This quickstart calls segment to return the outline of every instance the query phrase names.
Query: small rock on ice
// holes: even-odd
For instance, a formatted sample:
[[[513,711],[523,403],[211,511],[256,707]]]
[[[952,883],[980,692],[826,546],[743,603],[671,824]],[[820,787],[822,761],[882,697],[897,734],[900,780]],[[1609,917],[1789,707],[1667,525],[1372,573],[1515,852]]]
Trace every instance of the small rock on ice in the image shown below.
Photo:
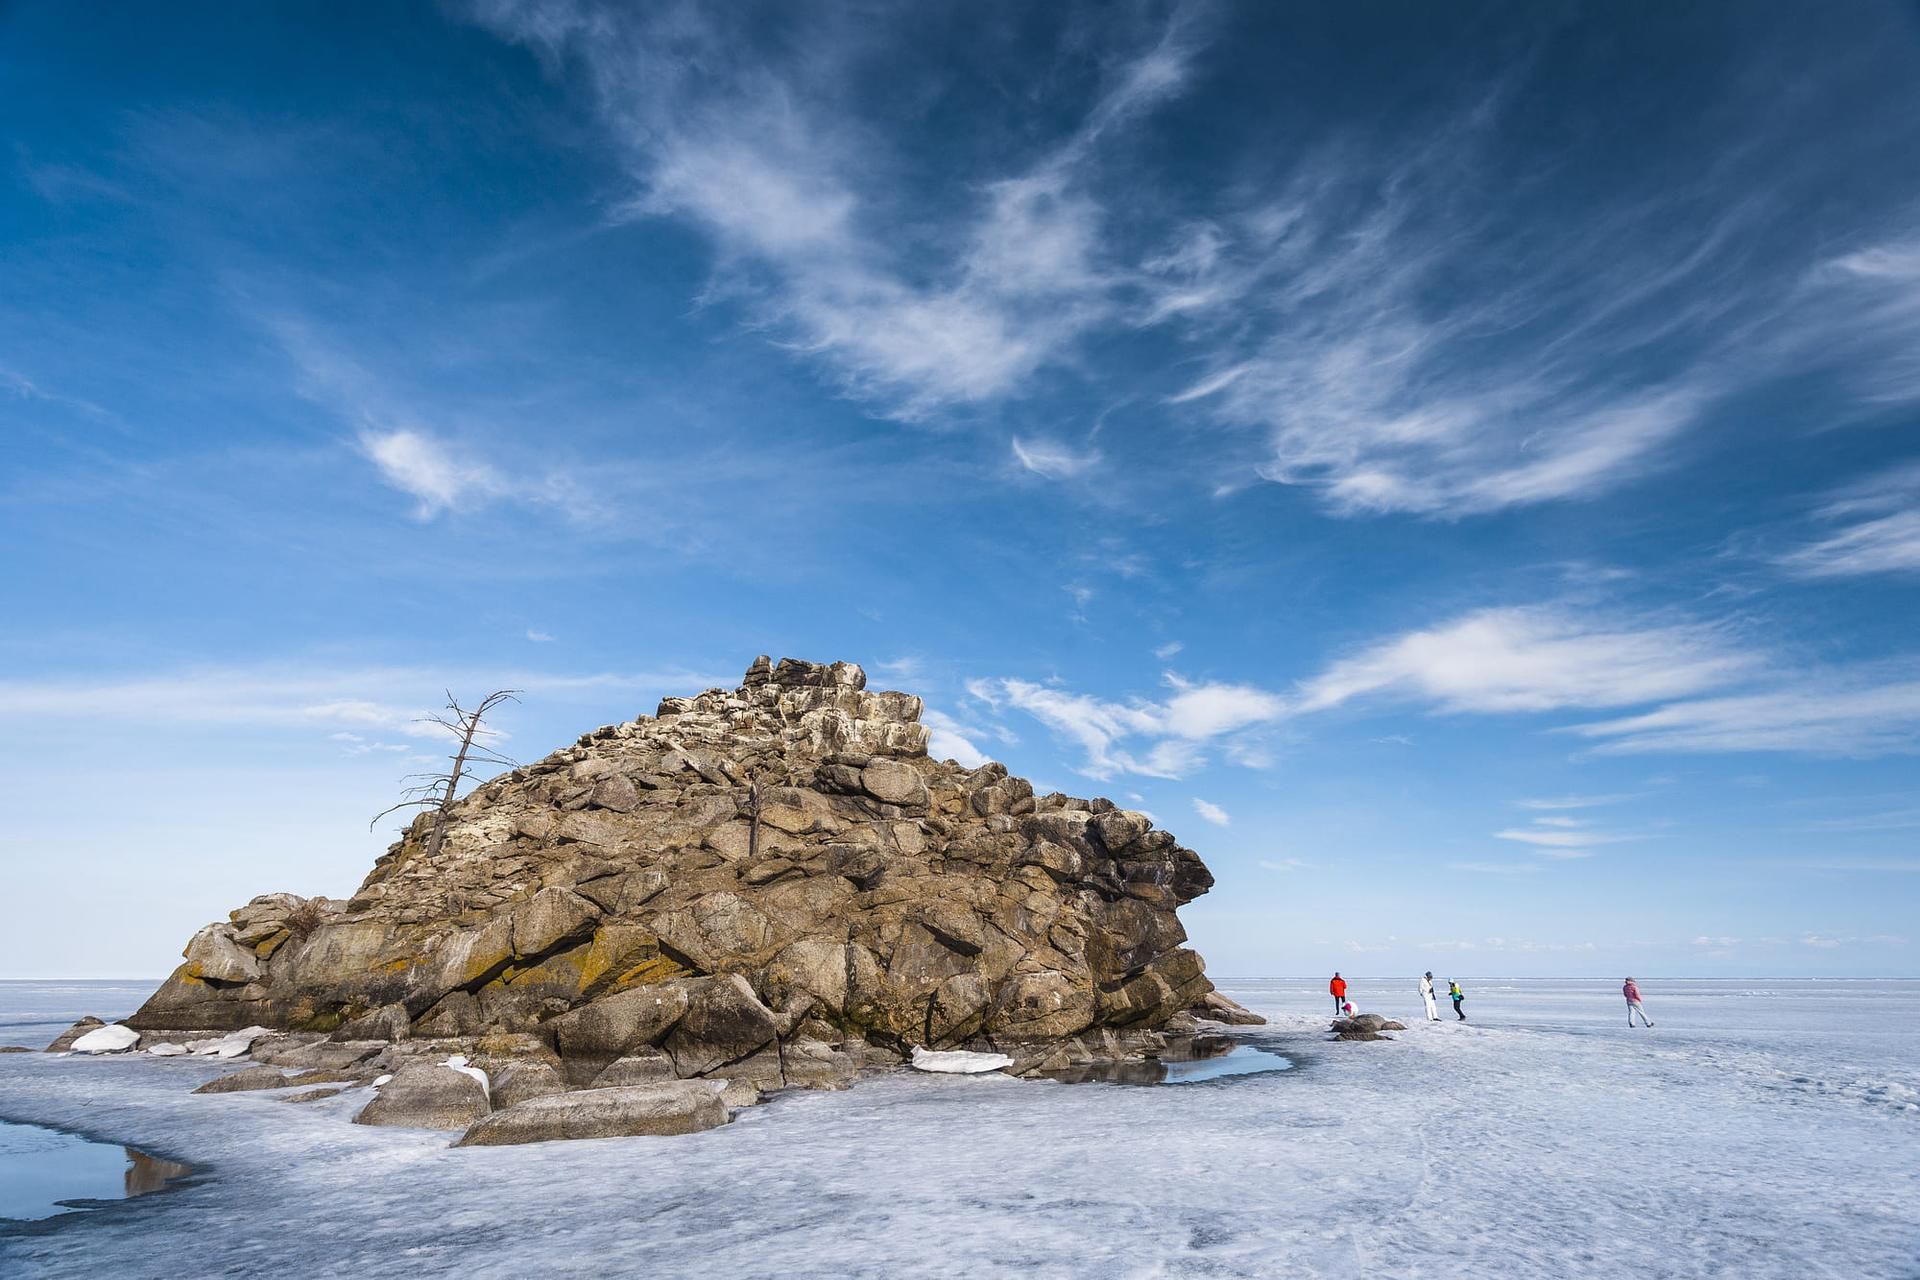
[[[165,1042],[148,1047],[145,1051],[150,1055],[167,1057],[185,1055],[190,1052],[182,1045],[170,1042]]]
[[[506,1145],[553,1140],[688,1134],[725,1125],[731,1117],[721,1095],[727,1082],[708,1079],[687,1079],[632,1086],[578,1090],[532,1098],[476,1121],[455,1146]]]
[[[1003,1054],[962,1051],[933,1051],[920,1047],[914,1047],[911,1064],[916,1069],[935,1073],[976,1074],[1003,1070],[1013,1065],[1013,1058]]]

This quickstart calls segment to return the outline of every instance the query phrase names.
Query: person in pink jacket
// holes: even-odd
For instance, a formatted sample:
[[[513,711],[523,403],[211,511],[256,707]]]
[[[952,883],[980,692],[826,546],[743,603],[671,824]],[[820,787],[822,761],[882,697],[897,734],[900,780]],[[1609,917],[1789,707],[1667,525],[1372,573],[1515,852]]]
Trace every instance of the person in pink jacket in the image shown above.
[[[1634,979],[1629,976],[1624,981],[1623,992],[1628,1008],[1628,1024],[1630,1028],[1634,1025],[1633,1021],[1634,1015],[1638,1014],[1645,1026],[1650,1027],[1654,1025],[1648,1017],[1643,1006],[1641,993]]]

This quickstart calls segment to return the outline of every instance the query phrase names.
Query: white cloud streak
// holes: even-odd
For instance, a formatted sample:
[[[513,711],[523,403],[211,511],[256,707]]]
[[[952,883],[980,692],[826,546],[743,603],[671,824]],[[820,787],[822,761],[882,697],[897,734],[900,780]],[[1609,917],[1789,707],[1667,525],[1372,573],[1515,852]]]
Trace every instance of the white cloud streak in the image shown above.
[[[1920,572],[1920,464],[1906,464],[1836,496],[1817,513],[1826,522],[1844,527],[1778,558],[1778,563],[1795,575],[1814,578],[1863,576],[1871,574]]]
[[[1213,825],[1224,827],[1231,824],[1230,815],[1221,807],[1198,797],[1193,797],[1192,803],[1195,813],[1203,820]]]
[[[1220,744],[1237,763],[1264,767],[1258,734],[1285,722],[1355,704],[1411,702],[1428,711],[1451,714],[1514,714],[1651,709],[1553,728],[1591,741],[1598,753],[1775,751],[1861,756],[1913,750],[1920,745],[1920,679],[1899,666],[1790,670],[1764,652],[1742,647],[1727,627],[1654,618],[1584,613],[1567,605],[1483,610],[1365,647],[1283,694],[1246,684],[1165,676],[1166,696],[1116,701],[1014,678],[974,680],[967,686],[974,697],[1032,715],[1085,753],[1081,772],[1102,780],[1124,772],[1179,779],[1206,764],[1209,744]],[[1596,795],[1522,800],[1521,806],[1549,812],[1618,803],[1629,795]],[[1526,842],[1569,850],[1600,842],[1591,836],[1552,838],[1548,832]]]
[[[1719,697],[1681,700],[1645,713],[1567,727],[1565,731],[1593,741],[1601,753],[1784,751],[1859,757],[1920,750],[1920,679],[1890,679],[1878,672],[1845,672],[1800,678],[1786,687]]]
[[[1617,804],[1636,798],[1634,794],[1605,794],[1601,795],[1572,795],[1557,797],[1527,799],[1517,802],[1520,807],[1533,810],[1553,811],[1579,809]]]
[[[46,722],[91,722],[171,726],[193,724],[331,730],[333,735],[373,730],[423,737],[440,737],[442,730],[415,723],[417,718],[439,707],[446,689],[515,688],[558,701],[592,702],[718,686],[727,682],[690,672],[569,674],[532,671],[441,670],[399,667],[322,668],[253,666],[204,668],[102,680],[0,680],[0,722],[27,724]]]
[[[298,372],[300,394],[338,416],[354,430],[356,447],[385,484],[415,500],[414,517],[424,523],[446,513],[473,510],[495,502],[508,501],[559,508],[570,516],[594,515],[597,505],[571,473],[543,459],[538,466],[497,464],[475,440],[456,440],[419,424],[430,416],[399,400],[383,382],[304,321],[283,313],[262,314],[255,318],[273,336]]]
[[[1530,845],[1538,853],[1551,858],[1570,859],[1588,857],[1596,847],[1630,840],[1635,837],[1585,830],[1572,830],[1554,825],[1542,826],[1536,825],[1532,827],[1503,829],[1494,833],[1495,838]]]
[[[1420,698],[1452,711],[1485,712],[1546,711],[1560,708],[1626,706],[1713,688],[1756,670],[1759,661],[1716,629],[1695,625],[1588,619],[1564,608],[1483,609],[1434,628],[1409,633],[1337,662],[1302,688],[1300,710],[1325,710],[1365,695],[1385,694]]]
[[[1651,192],[1514,227],[1505,202],[1459,198],[1463,185],[1499,190],[1497,126],[1504,107],[1498,94],[1400,148],[1332,143],[1300,164],[1287,184],[1238,217],[1218,216],[1166,256],[1165,297],[1147,320],[1229,318],[1201,370],[1167,403],[1263,434],[1267,448],[1254,477],[1310,489],[1337,515],[1404,513],[1448,518],[1597,495],[1666,464],[1673,445],[1739,395],[1776,378],[1838,366],[1864,400],[1901,403],[1920,398],[1920,241],[1870,242],[1826,260],[1755,264],[1752,245],[1769,233],[1770,212],[1762,200],[1728,198],[1720,185],[1734,174],[1704,175],[1696,189]],[[1229,476],[1217,488],[1231,493],[1246,480]]]
[[[1159,701],[1112,702],[1018,679],[973,680],[967,685],[972,695],[996,707],[1005,704],[1028,713],[1083,749],[1086,759],[1080,771],[1095,778],[1109,778],[1123,772],[1176,779],[1204,762],[1203,744],[1278,720],[1287,706],[1280,696],[1245,684],[1195,683],[1170,673],[1164,680],[1171,693]],[[1149,740],[1144,755],[1120,745],[1133,737]]]
[[[516,492],[502,474],[486,462],[458,453],[445,442],[414,430],[400,430],[383,433],[367,432],[360,437],[360,447],[387,484],[416,499],[416,517],[426,521],[444,512],[475,506]]]
[[[1011,442],[1011,450],[1016,463],[1025,470],[1051,480],[1070,480],[1085,474],[1099,464],[1102,455],[1097,451],[1076,451],[1059,443],[1042,439],[1024,440],[1016,436]]]

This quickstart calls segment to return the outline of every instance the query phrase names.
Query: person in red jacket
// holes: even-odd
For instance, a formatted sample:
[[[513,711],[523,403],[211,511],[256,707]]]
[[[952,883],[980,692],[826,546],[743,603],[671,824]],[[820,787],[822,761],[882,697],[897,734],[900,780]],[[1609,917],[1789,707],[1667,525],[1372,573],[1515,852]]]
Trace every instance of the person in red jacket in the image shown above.
[[[1629,976],[1623,982],[1623,995],[1627,1004],[1627,1022],[1630,1029],[1634,1024],[1633,1020],[1636,1012],[1644,1025],[1650,1028],[1654,1025],[1648,1017],[1643,1006],[1641,993],[1634,979]]]
[[[1336,970],[1329,984],[1329,991],[1333,998],[1336,1016],[1340,1015],[1345,1000],[1347,989],[1347,983]]]

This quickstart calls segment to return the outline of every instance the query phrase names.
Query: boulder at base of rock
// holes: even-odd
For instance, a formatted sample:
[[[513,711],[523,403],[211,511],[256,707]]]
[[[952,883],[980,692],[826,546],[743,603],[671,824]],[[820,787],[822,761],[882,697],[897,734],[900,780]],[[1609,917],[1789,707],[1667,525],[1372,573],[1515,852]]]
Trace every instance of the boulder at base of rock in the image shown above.
[[[180,1044],[169,1042],[164,1042],[146,1047],[145,1052],[153,1056],[169,1057],[186,1055],[190,1052],[186,1047]]]
[[[709,1077],[709,1082],[721,1086],[720,1098],[731,1111],[756,1105],[761,1101],[762,1093],[759,1087],[745,1080],[733,1079],[714,1080]]]
[[[618,1059],[607,1067],[593,1082],[593,1088],[607,1088],[640,1085],[677,1078],[672,1059],[662,1050],[645,1048]]]
[[[69,1052],[80,1037],[106,1024],[101,1019],[89,1015],[79,1020],[47,1046],[45,1052]]]
[[[1005,1070],[1013,1065],[1013,1058],[1003,1054],[962,1051],[933,1051],[920,1047],[914,1047],[910,1065],[918,1070],[935,1073],[976,1074]]]
[[[529,1099],[567,1091],[567,1086],[559,1072],[549,1063],[542,1061],[515,1061],[497,1070],[492,1076],[491,1102],[497,1110],[504,1110]]]
[[[122,1024],[114,1024],[99,1027],[80,1036],[72,1043],[73,1052],[88,1054],[119,1053],[131,1049],[138,1043],[140,1033]]]
[[[339,1087],[327,1087],[306,1090],[285,1096],[280,1101],[291,1103],[303,1103],[317,1101],[336,1096],[344,1090]]]
[[[774,1042],[779,1028],[773,1013],[759,1000],[743,976],[728,973],[692,983],[687,1011],[664,1044],[681,1076],[696,1076],[745,1056]]]
[[[468,1073],[433,1063],[415,1063],[401,1067],[354,1119],[357,1124],[438,1129],[464,1129],[489,1113],[487,1090]]]
[[[1196,1017],[1233,1025],[1264,1025],[1267,1020],[1262,1016],[1252,1012],[1217,991],[1209,991],[1192,1011]]]
[[[588,1085],[608,1065],[637,1047],[654,1045],[666,1035],[687,1011],[689,1000],[685,983],[668,983],[634,989],[581,1006],[547,1023],[542,1029],[552,1038],[574,1083]]]
[[[191,1092],[198,1094],[215,1094],[251,1091],[286,1087],[290,1082],[284,1073],[275,1068],[267,1066],[253,1066],[210,1080]]]
[[[304,1069],[349,1070],[373,1058],[389,1048],[386,1044],[379,1042],[351,1042],[343,1044],[321,1042],[304,1044],[262,1055],[255,1055],[257,1059],[271,1064]]]
[[[689,1134],[728,1123],[729,1113],[721,1097],[725,1081],[677,1080],[646,1085],[582,1090],[534,1098],[487,1116],[471,1127],[455,1146],[508,1145],[552,1140]]]

